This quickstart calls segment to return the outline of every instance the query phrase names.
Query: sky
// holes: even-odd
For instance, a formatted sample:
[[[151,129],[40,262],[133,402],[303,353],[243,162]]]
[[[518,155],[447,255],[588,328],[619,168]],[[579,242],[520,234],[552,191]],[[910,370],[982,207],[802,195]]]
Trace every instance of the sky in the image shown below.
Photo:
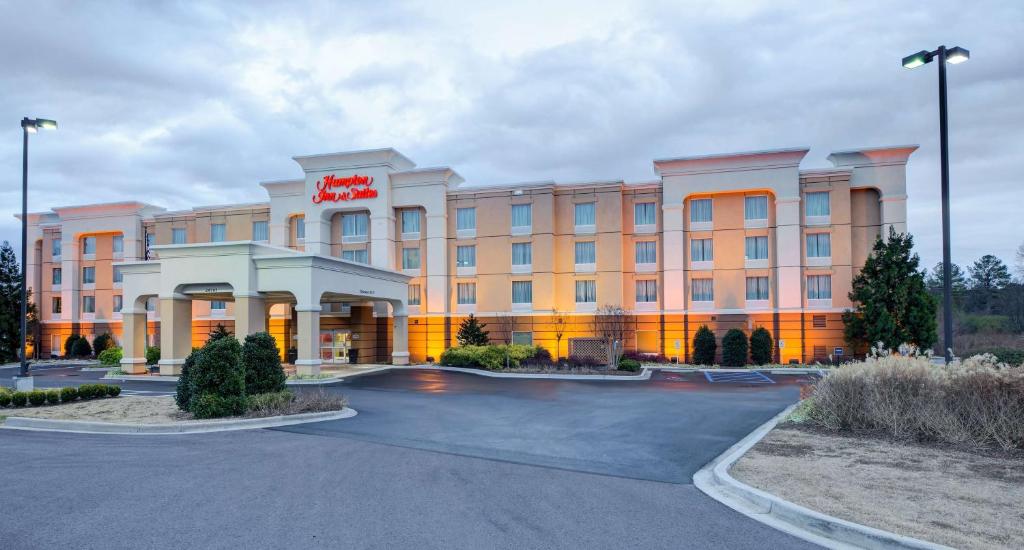
[[[0,131],[0,239],[19,241],[22,116],[57,119],[60,130],[31,136],[29,211],[78,204],[136,199],[176,210],[201,205],[267,200],[259,181],[298,177],[302,172],[291,156],[393,146],[421,166],[451,166],[473,185],[523,181],[654,180],[654,158],[808,146],[803,168],[827,167],[829,151],[860,147],[919,143],[908,164],[909,227],[925,267],[941,260],[937,64],[910,70],[901,67],[902,56],[942,44],[969,48],[970,62],[948,67],[949,89],[953,262],[963,265],[993,253],[1011,265],[1024,237],[1024,188],[1019,163],[1024,147],[1024,3],[1007,1],[851,2],[604,2],[600,1],[432,2],[65,2],[0,0],[0,120],[9,121]]]

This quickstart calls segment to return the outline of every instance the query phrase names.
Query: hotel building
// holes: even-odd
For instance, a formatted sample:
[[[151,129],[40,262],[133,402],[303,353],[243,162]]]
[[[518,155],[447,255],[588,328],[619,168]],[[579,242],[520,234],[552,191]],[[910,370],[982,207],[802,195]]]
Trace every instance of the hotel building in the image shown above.
[[[91,338],[107,331],[125,348],[124,369],[141,372],[146,344],[161,346],[160,372],[170,375],[218,323],[240,336],[267,329],[300,372],[315,373],[327,362],[423,362],[437,357],[454,342],[459,322],[472,312],[488,324],[492,340],[539,344],[563,357],[595,331],[594,314],[603,305],[620,306],[627,314],[623,348],[689,361],[694,332],[705,323],[720,337],[727,329],[765,327],[774,335],[778,362],[804,362],[852,352],[844,344],[841,313],[852,306],[847,295],[877,236],[907,230],[905,167],[914,145],[832,152],[828,169],[800,170],[807,148],[801,148],[654,160],[652,181],[540,182],[469,186],[451,167],[420,168],[393,148],[295,157],[304,174],[293,180],[261,182],[269,198],[261,203],[205,206],[177,212],[139,202],[68,206],[29,215],[29,282],[40,317],[36,351],[42,357],[61,355],[64,340],[74,332]]]

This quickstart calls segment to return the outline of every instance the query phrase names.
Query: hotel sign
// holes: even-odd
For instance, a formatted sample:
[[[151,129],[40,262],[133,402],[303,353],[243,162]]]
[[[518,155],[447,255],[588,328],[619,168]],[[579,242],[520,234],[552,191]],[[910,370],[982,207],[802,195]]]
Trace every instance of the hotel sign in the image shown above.
[[[348,177],[337,177],[332,174],[324,177],[316,181],[316,192],[312,197],[312,203],[319,204],[326,202],[338,202],[365,199],[372,199],[378,197],[378,191],[372,187],[375,179],[371,176],[364,176],[356,174]]]

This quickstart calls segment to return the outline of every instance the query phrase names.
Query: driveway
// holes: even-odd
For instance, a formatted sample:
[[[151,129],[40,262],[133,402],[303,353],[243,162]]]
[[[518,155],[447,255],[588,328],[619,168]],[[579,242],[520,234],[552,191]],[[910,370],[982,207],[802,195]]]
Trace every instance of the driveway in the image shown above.
[[[197,546],[219,548],[351,547],[362,548],[807,548],[812,546],[748,519],[700,493],[690,482],[693,472],[799,397],[794,377],[778,377],[776,384],[711,384],[700,374],[656,373],[650,381],[567,381],[498,379],[432,370],[409,370],[367,375],[325,388],[345,394],[360,415],[348,420],[266,430],[183,436],[113,436],[56,434],[0,430],[0,475],[5,480],[6,510],[0,513],[0,535],[13,548],[65,546],[107,548]],[[37,380],[38,385],[89,381],[93,374],[54,370]],[[128,390],[163,391],[162,383],[125,383]]]

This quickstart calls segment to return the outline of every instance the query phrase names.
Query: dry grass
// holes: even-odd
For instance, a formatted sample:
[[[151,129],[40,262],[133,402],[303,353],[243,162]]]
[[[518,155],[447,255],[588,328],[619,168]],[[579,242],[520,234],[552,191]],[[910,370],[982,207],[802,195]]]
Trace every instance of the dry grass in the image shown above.
[[[780,426],[760,442],[737,463],[731,473],[741,481],[795,503],[833,516],[893,532],[959,548],[1024,548],[1024,470],[1024,456],[1020,451],[975,453],[936,445],[922,445],[870,437],[858,437]]]
[[[177,408],[172,396],[154,397],[123,396],[115,398],[109,398],[38,407],[11,409],[4,412],[9,416],[67,420],[75,420],[126,423],[153,424],[168,423],[188,419]]]
[[[303,391],[297,394],[287,390],[280,392],[250,396],[246,417],[264,417],[319,412],[339,411],[345,408],[347,401],[344,397],[325,392],[322,388],[311,391]]]

